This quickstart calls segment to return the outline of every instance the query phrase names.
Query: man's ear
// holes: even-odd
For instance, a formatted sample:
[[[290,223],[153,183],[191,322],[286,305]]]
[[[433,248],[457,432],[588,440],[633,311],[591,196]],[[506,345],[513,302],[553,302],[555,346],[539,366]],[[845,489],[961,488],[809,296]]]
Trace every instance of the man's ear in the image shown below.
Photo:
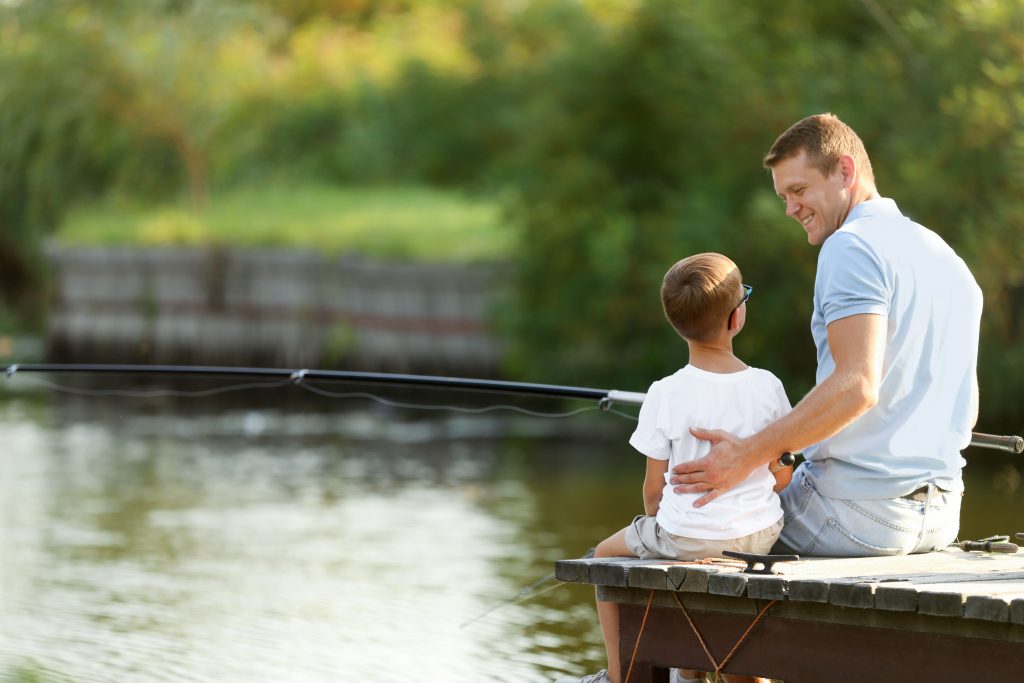
[[[848,155],[843,155],[839,158],[838,168],[844,187],[848,189],[852,187],[856,178],[858,169],[856,163],[852,156]]]

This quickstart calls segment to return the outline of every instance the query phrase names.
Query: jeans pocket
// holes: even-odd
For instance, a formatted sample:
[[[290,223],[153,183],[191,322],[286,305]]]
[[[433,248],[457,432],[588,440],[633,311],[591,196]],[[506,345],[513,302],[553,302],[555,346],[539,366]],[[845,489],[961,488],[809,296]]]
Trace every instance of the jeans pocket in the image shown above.
[[[817,493],[807,476],[800,476],[796,480],[784,489],[780,494],[784,515],[783,524],[792,524],[795,518],[804,515],[812,498]]]
[[[834,517],[829,517],[819,533],[809,545],[805,552],[814,555],[841,557],[888,556],[910,553],[916,543],[916,537],[883,525],[871,524],[870,520],[865,520],[868,524],[859,524],[856,531],[843,524]]]

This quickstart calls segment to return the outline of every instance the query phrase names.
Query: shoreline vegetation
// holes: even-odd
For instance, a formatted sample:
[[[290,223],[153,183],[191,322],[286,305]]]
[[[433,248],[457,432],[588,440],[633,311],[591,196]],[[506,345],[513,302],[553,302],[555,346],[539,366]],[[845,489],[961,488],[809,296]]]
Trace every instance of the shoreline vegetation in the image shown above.
[[[61,227],[60,240],[141,241],[152,244],[285,244],[445,263],[511,258],[508,298],[499,304],[508,376],[528,381],[617,386],[664,375],[680,364],[679,339],[665,326],[656,295],[664,272],[679,257],[707,250],[727,254],[759,292],[747,333],[737,342],[740,355],[778,375],[794,398],[814,385],[814,349],[806,329],[817,254],[781,206],[759,161],[780,131],[808,114],[832,110],[862,135],[882,190],[911,218],[939,233],[971,266],[986,297],[979,360],[982,431],[1008,432],[1024,418],[1017,391],[1024,383],[1024,193],[1024,130],[1019,94],[1024,83],[1024,4],[1007,0],[897,3],[880,12],[870,3],[759,3],[713,0],[385,0],[326,3],[321,0],[224,0],[220,2],[36,0],[0,4],[0,176],[0,331],[42,331],[51,305],[44,246]]]
[[[251,185],[211,194],[206,207],[196,211],[187,201],[152,203],[120,198],[106,199],[72,208],[53,237],[62,246],[191,246],[220,245],[311,249],[330,254],[356,252],[366,256],[424,262],[450,262],[467,263],[505,261],[513,257],[514,233],[497,202],[456,192],[415,186],[385,187],[336,187],[316,183]]]

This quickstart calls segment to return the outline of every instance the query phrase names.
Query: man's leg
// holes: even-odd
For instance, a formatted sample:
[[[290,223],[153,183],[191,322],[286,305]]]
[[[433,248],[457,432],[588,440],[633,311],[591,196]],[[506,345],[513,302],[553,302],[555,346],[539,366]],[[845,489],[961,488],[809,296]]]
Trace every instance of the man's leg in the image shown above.
[[[941,548],[956,535],[959,517],[959,493],[942,493],[922,501],[909,498],[869,500],[849,500],[829,498],[818,493],[806,475],[805,468],[801,465],[794,474],[793,481],[780,494],[785,515],[782,533],[772,552],[819,556],[853,557],[899,555]]]

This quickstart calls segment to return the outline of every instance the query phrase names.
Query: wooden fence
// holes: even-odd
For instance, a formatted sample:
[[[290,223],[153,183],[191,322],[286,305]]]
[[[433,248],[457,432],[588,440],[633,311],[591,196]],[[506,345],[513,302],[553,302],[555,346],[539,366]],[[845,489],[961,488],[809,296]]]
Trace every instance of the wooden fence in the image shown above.
[[[159,248],[53,248],[48,249],[56,295],[46,337],[47,358],[57,361],[175,363],[325,367],[402,372],[493,374],[500,364],[502,347],[489,322],[490,309],[501,289],[507,269],[497,265],[406,264],[349,257],[331,258],[312,252],[241,249]]]

